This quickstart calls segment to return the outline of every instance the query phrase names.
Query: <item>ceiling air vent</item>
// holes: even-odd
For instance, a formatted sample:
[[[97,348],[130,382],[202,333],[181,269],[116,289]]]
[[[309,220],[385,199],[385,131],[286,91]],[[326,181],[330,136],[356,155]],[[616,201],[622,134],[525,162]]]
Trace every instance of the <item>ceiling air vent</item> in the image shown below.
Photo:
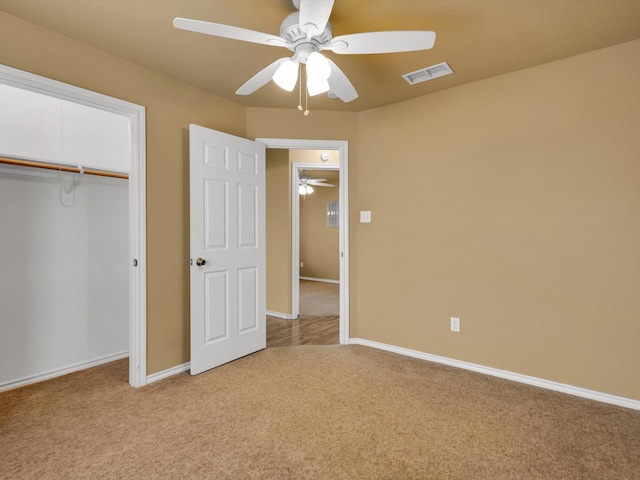
[[[453,72],[449,65],[445,62],[425,68],[409,73],[401,75],[408,83],[412,85],[447,75],[452,74]]]

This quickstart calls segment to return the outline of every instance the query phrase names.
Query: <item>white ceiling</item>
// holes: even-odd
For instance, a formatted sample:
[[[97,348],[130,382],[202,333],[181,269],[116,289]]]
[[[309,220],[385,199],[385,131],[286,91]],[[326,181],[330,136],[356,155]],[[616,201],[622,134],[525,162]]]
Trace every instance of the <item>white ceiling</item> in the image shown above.
[[[640,38],[640,0],[335,0],[331,20],[334,35],[385,30],[433,30],[437,36],[434,49],[420,52],[377,55],[341,55],[325,52],[349,77],[359,94],[358,100],[348,103],[322,95],[310,99],[310,107],[317,110],[362,111],[506,73]],[[203,35],[172,28],[172,19],[177,16],[227,24],[278,35],[281,20],[294,10],[290,0],[0,0],[0,10],[73,38],[201,88],[245,106],[292,108],[298,105],[298,92],[286,93],[271,83],[249,96],[235,96],[236,89],[266,65],[288,54],[285,49]],[[444,61],[448,62],[455,74],[411,87],[400,75]]]

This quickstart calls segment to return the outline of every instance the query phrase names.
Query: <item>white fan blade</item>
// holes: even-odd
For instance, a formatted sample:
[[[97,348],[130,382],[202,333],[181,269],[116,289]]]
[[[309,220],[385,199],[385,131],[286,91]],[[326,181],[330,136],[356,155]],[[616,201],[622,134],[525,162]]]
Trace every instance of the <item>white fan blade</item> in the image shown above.
[[[235,93],[239,95],[247,95],[251,94],[268,83],[268,82],[272,80],[273,75],[280,65],[290,59],[288,56],[277,60],[263,69],[251,78],[236,91]]]
[[[430,49],[434,45],[436,36],[434,31],[383,31],[381,32],[371,32],[343,35],[335,37],[327,48],[338,54],[372,54],[393,53],[414,51]]]
[[[194,32],[199,33],[261,44],[286,47],[287,44],[281,37],[247,29],[204,21],[188,19],[178,17],[173,20],[173,27]]]
[[[309,185],[316,186],[331,187],[335,187],[335,185],[326,183],[312,183]]]
[[[311,179],[307,181],[310,183],[315,183],[313,182],[319,183],[324,182],[327,180],[323,178],[318,178],[320,179]]]
[[[299,24],[302,31],[306,32],[308,39],[320,34],[324,31],[333,7],[334,0],[301,0],[299,10]]]
[[[331,73],[328,80],[330,87],[330,93],[333,93],[345,103],[349,102],[358,98],[358,93],[344,73],[340,69],[331,59],[327,58],[328,61],[331,67]]]

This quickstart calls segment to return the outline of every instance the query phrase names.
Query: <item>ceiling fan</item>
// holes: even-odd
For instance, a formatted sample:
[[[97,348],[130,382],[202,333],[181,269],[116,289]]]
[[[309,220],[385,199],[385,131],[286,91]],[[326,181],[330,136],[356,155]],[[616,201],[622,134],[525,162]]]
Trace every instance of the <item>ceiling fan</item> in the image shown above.
[[[331,187],[335,187],[335,184],[324,183],[328,180],[324,178],[313,179],[303,171],[299,178],[299,183],[298,181],[300,195],[306,195],[314,192],[313,186]]]
[[[435,41],[435,33],[431,31],[385,31],[348,34],[334,37],[329,19],[335,0],[291,0],[298,11],[289,14],[281,24],[279,36],[233,26],[177,17],[173,22],[174,27],[199,33],[256,43],[287,48],[293,52],[293,56],[280,58],[263,69],[251,78],[235,92],[239,95],[249,95],[265,85],[272,80],[283,89],[291,92],[297,83],[301,64],[306,64],[306,86],[309,97],[326,92],[332,98],[339,98],[344,102],[350,102],[358,98],[358,94],[348,78],[333,61],[320,53],[326,49],[337,54],[376,54],[415,51],[433,48]]]

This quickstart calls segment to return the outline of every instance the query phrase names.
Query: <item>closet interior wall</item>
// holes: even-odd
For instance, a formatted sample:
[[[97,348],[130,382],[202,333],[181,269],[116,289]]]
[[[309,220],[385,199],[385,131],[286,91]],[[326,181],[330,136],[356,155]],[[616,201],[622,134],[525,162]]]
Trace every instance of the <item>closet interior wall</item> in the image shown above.
[[[126,179],[58,172],[36,168],[0,165],[0,314],[2,318],[0,341],[0,390],[47,378],[128,355],[128,183]]]

